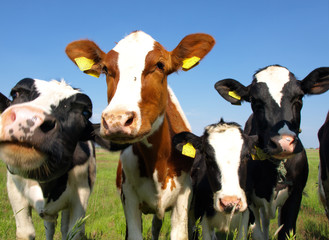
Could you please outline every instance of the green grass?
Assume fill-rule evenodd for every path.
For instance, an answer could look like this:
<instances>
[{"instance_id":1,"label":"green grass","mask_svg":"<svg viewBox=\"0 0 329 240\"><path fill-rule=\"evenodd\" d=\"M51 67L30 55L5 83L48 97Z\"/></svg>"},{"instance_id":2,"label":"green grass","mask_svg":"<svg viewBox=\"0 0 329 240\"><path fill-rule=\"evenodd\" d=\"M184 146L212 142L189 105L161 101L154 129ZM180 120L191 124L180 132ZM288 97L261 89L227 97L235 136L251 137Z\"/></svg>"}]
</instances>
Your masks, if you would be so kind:
<instances>
[{"instance_id":1,"label":"green grass","mask_svg":"<svg viewBox=\"0 0 329 240\"><path fill-rule=\"evenodd\" d=\"M90 199L86 215L89 217L86 220L86 239L93 240L124 239L125 235L125 220L121 203L115 184L117 163L119 157L119 153L110 153L98 148L97 155L97 177L93 192ZM324 210L319 202L317 192L317 179L319 159L317 150L311 149L307 151L309 162L310 172L307 185L305 189L306 194L303 198L301 209L297 224L297 239L329 239L329 227L327 218L325 217ZM0 161L0 188L2 192L0 196L0 240L10 240L15 239L15 221L7 195L6 190L6 166ZM36 240L41 240L45 239L43 223L34 211L33 219L36 229L37 235ZM151 227L152 215L143 215L143 230L145 239L151 239ZM160 239L169 239L170 231L170 216L167 212L161 234ZM61 239L60 232L58 223L54 240ZM276 222L272 221L271 229L272 236L277 228Z\"/></svg>"}]
</instances>

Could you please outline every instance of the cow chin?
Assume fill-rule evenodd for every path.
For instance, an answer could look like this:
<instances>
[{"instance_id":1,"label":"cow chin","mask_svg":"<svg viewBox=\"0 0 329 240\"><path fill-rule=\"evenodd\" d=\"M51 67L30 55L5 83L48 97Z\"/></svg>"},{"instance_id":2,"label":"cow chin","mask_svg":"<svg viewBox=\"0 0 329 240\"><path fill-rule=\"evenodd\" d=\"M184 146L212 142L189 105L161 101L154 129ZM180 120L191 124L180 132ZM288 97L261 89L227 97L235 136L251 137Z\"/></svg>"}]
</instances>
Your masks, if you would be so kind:
<instances>
[{"instance_id":1,"label":"cow chin","mask_svg":"<svg viewBox=\"0 0 329 240\"><path fill-rule=\"evenodd\" d=\"M5 163L7 165L14 169L19 169L22 171L29 171L34 170L40 167L44 164L47 159L47 155L38 150L32 146L24 144L18 143L0 143L0 157Z\"/></svg>"}]
</instances>

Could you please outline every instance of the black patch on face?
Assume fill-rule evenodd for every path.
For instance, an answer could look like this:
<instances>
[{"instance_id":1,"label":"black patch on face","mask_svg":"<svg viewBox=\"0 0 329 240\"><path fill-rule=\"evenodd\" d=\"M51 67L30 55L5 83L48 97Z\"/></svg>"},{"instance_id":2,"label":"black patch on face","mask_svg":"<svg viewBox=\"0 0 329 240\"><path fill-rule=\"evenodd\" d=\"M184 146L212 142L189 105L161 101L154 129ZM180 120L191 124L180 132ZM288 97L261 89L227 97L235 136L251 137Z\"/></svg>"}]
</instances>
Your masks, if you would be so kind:
<instances>
[{"instance_id":1,"label":"black patch on face","mask_svg":"<svg viewBox=\"0 0 329 240\"><path fill-rule=\"evenodd\" d=\"M35 86L35 80L30 78L24 78L15 85L15 87L13 87L10 93L10 94L12 98L12 105L15 104L32 101L33 100L40 96L40 94L37 90Z\"/></svg>"}]
</instances>

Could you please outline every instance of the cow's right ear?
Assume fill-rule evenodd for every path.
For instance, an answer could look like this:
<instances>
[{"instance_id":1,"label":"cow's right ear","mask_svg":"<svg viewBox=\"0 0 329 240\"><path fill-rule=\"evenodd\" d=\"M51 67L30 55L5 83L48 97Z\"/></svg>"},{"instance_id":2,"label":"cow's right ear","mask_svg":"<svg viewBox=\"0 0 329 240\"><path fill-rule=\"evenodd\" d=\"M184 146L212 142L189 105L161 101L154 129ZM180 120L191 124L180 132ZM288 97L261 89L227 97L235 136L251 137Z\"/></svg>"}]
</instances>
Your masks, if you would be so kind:
<instances>
[{"instance_id":1,"label":"cow's right ear","mask_svg":"<svg viewBox=\"0 0 329 240\"><path fill-rule=\"evenodd\" d=\"M106 54L92 41L88 40L80 40L69 43L66 48L65 51L67 55L79 68L79 69L85 73L95 77L99 77L104 67L103 60Z\"/></svg>"},{"instance_id":2,"label":"cow's right ear","mask_svg":"<svg viewBox=\"0 0 329 240\"><path fill-rule=\"evenodd\" d=\"M9 108L9 106L11 102L8 98L1 93L0 94L0 115L8 106Z\"/></svg>"},{"instance_id":3,"label":"cow's right ear","mask_svg":"<svg viewBox=\"0 0 329 240\"><path fill-rule=\"evenodd\" d=\"M231 103L231 104L236 105L241 105L242 100L243 101L250 101L249 98L249 90L250 86L246 87L239 82L233 79L225 79L217 82L214 87L223 98Z\"/></svg>"},{"instance_id":4,"label":"cow's right ear","mask_svg":"<svg viewBox=\"0 0 329 240\"><path fill-rule=\"evenodd\" d=\"M196 155L200 154L200 152L201 138L197 136L190 132L182 132L175 135L172 140L173 147L179 152L183 155L184 155L191 158L196 158Z\"/></svg>"}]
</instances>

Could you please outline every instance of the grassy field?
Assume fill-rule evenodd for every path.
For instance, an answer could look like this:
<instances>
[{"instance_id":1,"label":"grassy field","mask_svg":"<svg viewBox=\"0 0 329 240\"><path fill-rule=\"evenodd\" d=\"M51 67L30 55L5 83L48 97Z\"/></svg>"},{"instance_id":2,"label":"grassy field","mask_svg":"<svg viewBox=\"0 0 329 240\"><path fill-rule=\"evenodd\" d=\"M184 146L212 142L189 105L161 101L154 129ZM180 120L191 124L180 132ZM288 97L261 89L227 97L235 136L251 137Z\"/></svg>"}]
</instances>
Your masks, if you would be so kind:
<instances>
[{"instance_id":1,"label":"grassy field","mask_svg":"<svg viewBox=\"0 0 329 240\"><path fill-rule=\"evenodd\" d=\"M93 193L90 199L87 214L89 216L86 222L86 238L90 240L109 240L124 239L125 233L125 221L122 206L115 185L115 179L116 169L119 153L110 153L98 148L97 155L97 178ZM317 192L317 179L319 159L317 150L311 149L307 151L309 162L310 172L297 224L297 238L306 240L317 239L329 239L329 226L322 207L319 203ZM8 199L6 191L6 166L1 162L0 165L0 188L3 192L0 196L0 240L10 240L15 239L15 221ZM36 228L37 234L36 240L45 239L43 223L41 219L35 213L33 219ZM144 239L150 239L151 233L151 223L152 217L149 215L143 217ZM170 231L169 214L166 215L160 239L169 239ZM273 235L278 226L274 220L271 226L271 234ZM55 239L61 239L60 235L59 226L57 227Z\"/></svg>"}]
</instances>

